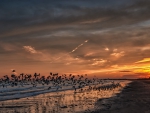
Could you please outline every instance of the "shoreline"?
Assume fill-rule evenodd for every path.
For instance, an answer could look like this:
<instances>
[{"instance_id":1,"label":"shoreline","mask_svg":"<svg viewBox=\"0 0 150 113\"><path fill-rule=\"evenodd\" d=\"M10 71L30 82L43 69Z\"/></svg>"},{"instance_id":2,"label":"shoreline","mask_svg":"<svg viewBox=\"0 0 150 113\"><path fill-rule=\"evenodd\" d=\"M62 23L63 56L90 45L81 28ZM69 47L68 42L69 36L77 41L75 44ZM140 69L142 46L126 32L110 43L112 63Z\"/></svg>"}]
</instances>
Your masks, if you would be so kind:
<instances>
[{"instance_id":1,"label":"shoreline","mask_svg":"<svg viewBox=\"0 0 150 113\"><path fill-rule=\"evenodd\" d=\"M0 111L4 111L2 113L10 112L15 112L24 113L24 111L27 111L32 113L43 112L62 113L69 113L67 112L74 113L80 113L94 111L95 109L95 103L96 103L98 99L109 98L117 93L119 93L122 88L122 87L115 88L114 90L110 89L111 90L105 90L92 89L88 90L88 86L86 89L86 86L84 91L84 87L82 91L81 90L77 90L77 91L75 94L73 90L68 90L61 92L47 93L39 95L26 98L17 99L13 100L4 101L0 102ZM128 84L129 81L122 81L121 84L125 84L124 85ZM109 85L109 82L111 86L111 83L113 83L109 81L102 85ZM118 83L118 81L115 82ZM50 106L52 107L49 107Z\"/></svg>"},{"instance_id":2,"label":"shoreline","mask_svg":"<svg viewBox=\"0 0 150 113\"><path fill-rule=\"evenodd\" d=\"M122 92L111 98L100 100L97 101L96 105L97 107L94 113L150 113L150 84L150 80L134 80L122 90Z\"/></svg>"},{"instance_id":3,"label":"shoreline","mask_svg":"<svg viewBox=\"0 0 150 113\"><path fill-rule=\"evenodd\" d=\"M70 90L74 91L74 89L72 85L62 86L63 87L57 90L57 88L52 86L50 87L52 87L49 91L48 87L51 85L41 86L42 85L35 87L28 86L22 87L13 87L13 90L12 87L7 89L8 88L2 89L4 90L0 92L0 97L4 97L2 98L0 98L0 103L1 101L14 100L24 98L26 98L36 96L42 94L50 93L59 92ZM90 85L92 86L97 85L101 85L103 84L89 84L89 85L83 87L84 89L88 89L86 88ZM103 85L107 84L112 84L110 83L112 82L108 81ZM76 90L81 89L77 87Z\"/></svg>"}]
</instances>

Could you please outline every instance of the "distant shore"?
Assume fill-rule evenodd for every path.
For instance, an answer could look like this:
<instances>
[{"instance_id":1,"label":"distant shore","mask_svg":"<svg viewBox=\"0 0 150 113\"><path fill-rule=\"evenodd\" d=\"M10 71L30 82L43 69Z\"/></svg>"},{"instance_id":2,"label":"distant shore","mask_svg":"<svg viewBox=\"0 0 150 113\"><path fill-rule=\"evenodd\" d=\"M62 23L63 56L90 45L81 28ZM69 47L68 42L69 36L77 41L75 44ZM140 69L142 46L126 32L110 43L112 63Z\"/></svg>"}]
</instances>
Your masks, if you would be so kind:
<instances>
[{"instance_id":1,"label":"distant shore","mask_svg":"<svg viewBox=\"0 0 150 113\"><path fill-rule=\"evenodd\" d=\"M126 86L120 94L118 94L114 97L102 100L99 100L96 104L96 106L99 106L94 113L150 113L150 80L134 80L127 86Z\"/></svg>"}]
</instances>

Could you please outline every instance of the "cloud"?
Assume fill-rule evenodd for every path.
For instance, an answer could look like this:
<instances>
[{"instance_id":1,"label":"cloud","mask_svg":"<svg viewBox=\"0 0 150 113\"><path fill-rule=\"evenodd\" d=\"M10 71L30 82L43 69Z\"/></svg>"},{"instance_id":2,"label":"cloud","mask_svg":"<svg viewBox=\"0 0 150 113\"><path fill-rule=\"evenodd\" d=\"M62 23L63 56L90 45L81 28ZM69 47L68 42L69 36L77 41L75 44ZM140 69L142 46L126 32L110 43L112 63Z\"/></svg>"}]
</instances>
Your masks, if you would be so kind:
<instances>
[{"instance_id":1,"label":"cloud","mask_svg":"<svg viewBox=\"0 0 150 113\"><path fill-rule=\"evenodd\" d=\"M85 40L84 43L81 44L74 49L69 53L71 53L75 52L75 51L89 41L87 40Z\"/></svg>"},{"instance_id":2,"label":"cloud","mask_svg":"<svg viewBox=\"0 0 150 113\"><path fill-rule=\"evenodd\" d=\"M142 72L140 73L134 73L138 75L138 78L149 78L150 77L150 73Z\"/></svg>"},{"instance_id":3,"label":"cloud","mask_svg":"<svg viewBox=\"0 0 150 113\"><path fill-rule=\"evenodd\" d=\"M95 66L96 65L101 66L105 64L106 62L107 64L107 60L102 59L98 60L99 59L94 59L94 63L91 65Z\"/></svg>"},{"instance_id":4,"label":"cloud","mask_svg":"<svg viewBox=\"0 0 150 113\"><path fill-rule=\"evenodd\" d=\"M131 72L133 71L123 70L121 71L118 72Z\"/></svg>"},{"instance_id":5,"label":"cloud","mask_svg":"<svg viewBox=\"0 0 150 113\"><path fill-rule=\"evenodd\" d=\"M129 25L141 22L149 19L150 16L149 11L148 5L149 1L129 0L119 0L121 1L116 0L112 2L109 0L105 0L108 2L102 1L94 0L94 2L81 0L82 1L58 1L56 2L52 1L48 1L42 2L38 0L37 4L30 1L16 1L15 3L10 1L8 2L2 2L1 5L1 11L0 20L1 26L0 26L3 30L1 32L1 37L27 34L34 33L38 33L46 30L50 31L55 29L66 28L69 26L74 26L75 27L79 26L85 29L90 29L97 28L101 29L108 28L112 28L125 25ZM25 5L28 7L23 7ZM139 5L139 4L143 4L144 5ZM16 8L16 4L18 4L17 6ZM80 23L85 23L83 24Z\"/></svg>"},{"instance_id":6,"label":"cloud","mask_svg":"<svg viewBox=\"0 0 150 113\"><path fill-rule=\"evenodd\" d=\"M84 55L86 57L91 56L95 53L92 52L90 52Z\"/></svg>"},{"instance_id":7,"label":"cloud","mask_svg":"<svg viewBox=\"0 0 150 113\"><path fill-rule=\"evenodd\" d=\"M136 63L143 63L150 62L150 58L143 58L145 59L135 62Z\"/></svg>"},{"instance_id":8,"label":"cloud","mask_svg":"<svg viewBox=\"0 0 150 113\"><path fill-rule=\"evenodd\" d=\"M118 68L118 65L113 65L110 67L114 68Z\"/></svg>"},{"instance_id":9,"label":"cloud","mask_svg":"<svg viewBox=\"0 0 150 113\"><path fill-rule=\"evenodd\" d=\"M123 57L125 54L125 52L123 51L119 52L115 52L110 55L113 56L117 58ZM115 49L115 51L116 51L116 50Z\"/></svg>"},{"instance_id":10,"label":"cloud","mask_svg":"<svg viewBox=\"0 0 150 113\"><path fill-rule=\"evenodd\" d=\"M119 50L117 49L113 49L113 52L117 52Z\"/></svg>"},{"instance_id":11,"label":"cloud","mask_svg":"<svg viewBox=\"0 0 150 113\"><path fill-rule=\"evenodd\" d=\"M23 49L32 54L40 53L42 52L38 52L38 51L33 48L35 47L29 46L23 46Z\"/></svg>"},{"instance_id":12,"label":"cloud","mask_svg":"<svg viewBox=\"0 0 150 113\"><path fill-rule=\"evenodd\" d=\"M139 49L143 50L141 51L150 50L150 45L145 45L147 46L144 46Z\"/></svg>"},{"instance_id":13,"label":"cloud","mask_svg":"<svg viewBox=\"0 0 150 113\"><path fill-rule=\"evenodd\" d=\"M109 47L108 49L107 47L103 50L108 51L109 51Z\"/></svg>"},{"instance_id":14,"label":"cloud","mask_svg":"<svg viewBox=\"0 0 150 113\"><path fill-rule=\"evenodd\" d=\"M87 40L85 40L85 41L76 47L71 51L62 55L54 60L55 61L59 60L60 59L69 55L70 54L75 52L76 51L82 46L89 41Z\"/></svg>"},{"instance_id":15,"label":"cloud","mask_svg":"<svg viewBox=\"0 0 150 113\"><path fill-rule=\"evenodd\" d=\"M8 43L4 43L0 42L0 46L4 49L5 52L13 52L18 50L18 47L15 45Z\"/></svg>"}]
</instances>

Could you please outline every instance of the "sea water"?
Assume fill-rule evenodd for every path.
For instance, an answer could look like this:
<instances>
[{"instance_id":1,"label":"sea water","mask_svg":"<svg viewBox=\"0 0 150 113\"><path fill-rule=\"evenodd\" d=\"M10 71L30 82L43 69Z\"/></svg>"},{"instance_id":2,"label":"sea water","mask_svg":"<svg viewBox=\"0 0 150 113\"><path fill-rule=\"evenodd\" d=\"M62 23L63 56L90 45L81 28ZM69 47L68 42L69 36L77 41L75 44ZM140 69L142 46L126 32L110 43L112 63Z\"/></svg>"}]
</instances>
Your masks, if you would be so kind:
<instances>
[{"instance_id":1,"label":"sea water","mask_svg":"<svg viewBox=\"0 0 150 113\"><path fill-rule=\"evenodd\" d=\"M12 90L10 91L12 92L4 91L3 90L3 96L4 97L0 96L1 99L4 98L1 102L0 100L0 113L43 113L75 113L90 112L96 109L96 105L95 105L98 99L109 98L120 92L130 81L115 81L120 83L122 87L119 87L112 90L87 90L87 86L83 88L83 91L80 91L80 89L77 89L77 91L71 90L68 89L55 92L52 92L40 94L35 96L31 96L31 94L28 98L28 92L26 96L24 95L25 98L14 99L11 94L16 91ZM9 99L7 98L11 99L12 98L12 100L5 100L4 99ZM6 93L6 96L5 98L4 94ZM15 98L17 98L17 95L15 95ZM31 90L27 91L30 92L30 91ZM7 95L8 94L9 94L11 95ZM17 94L20 95L22 94Z\"/></svg>"}]
</instances>

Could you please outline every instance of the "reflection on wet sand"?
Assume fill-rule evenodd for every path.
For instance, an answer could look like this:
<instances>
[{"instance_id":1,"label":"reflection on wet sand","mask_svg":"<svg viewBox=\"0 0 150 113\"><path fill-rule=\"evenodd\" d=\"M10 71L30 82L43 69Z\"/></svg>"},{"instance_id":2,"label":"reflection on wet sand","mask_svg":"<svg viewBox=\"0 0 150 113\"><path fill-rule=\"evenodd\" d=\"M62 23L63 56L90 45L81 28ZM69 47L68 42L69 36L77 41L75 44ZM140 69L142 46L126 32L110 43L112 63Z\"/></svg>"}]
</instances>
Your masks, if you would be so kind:
<instances>
[{"instance_id":1,"label":"reflection on wet sand","mask_svg":"<svg viewBox=\"0 0 150 113\"><path fill-rule=\"evenodd\" d=\"M98 99L103 98L107 98L111 97L120 91L123 87L116 87L112 89L100 89L98 90L96 89L100 86L96 86L98 87L94 89L88 90L90 88L86 87L82 89L84 90L78 89L75 93L74 90L68 90L64 91L47 93L38 95L36 96L18 99L17 100L13 100L1 101L0 104L0 113L41 113L76 113L85 112L87 113L92 111L93 110L97 109L97 107L95 104ZM122 86L127 82L124 82L121 86Z\"/></svg>"}]
</instances>

